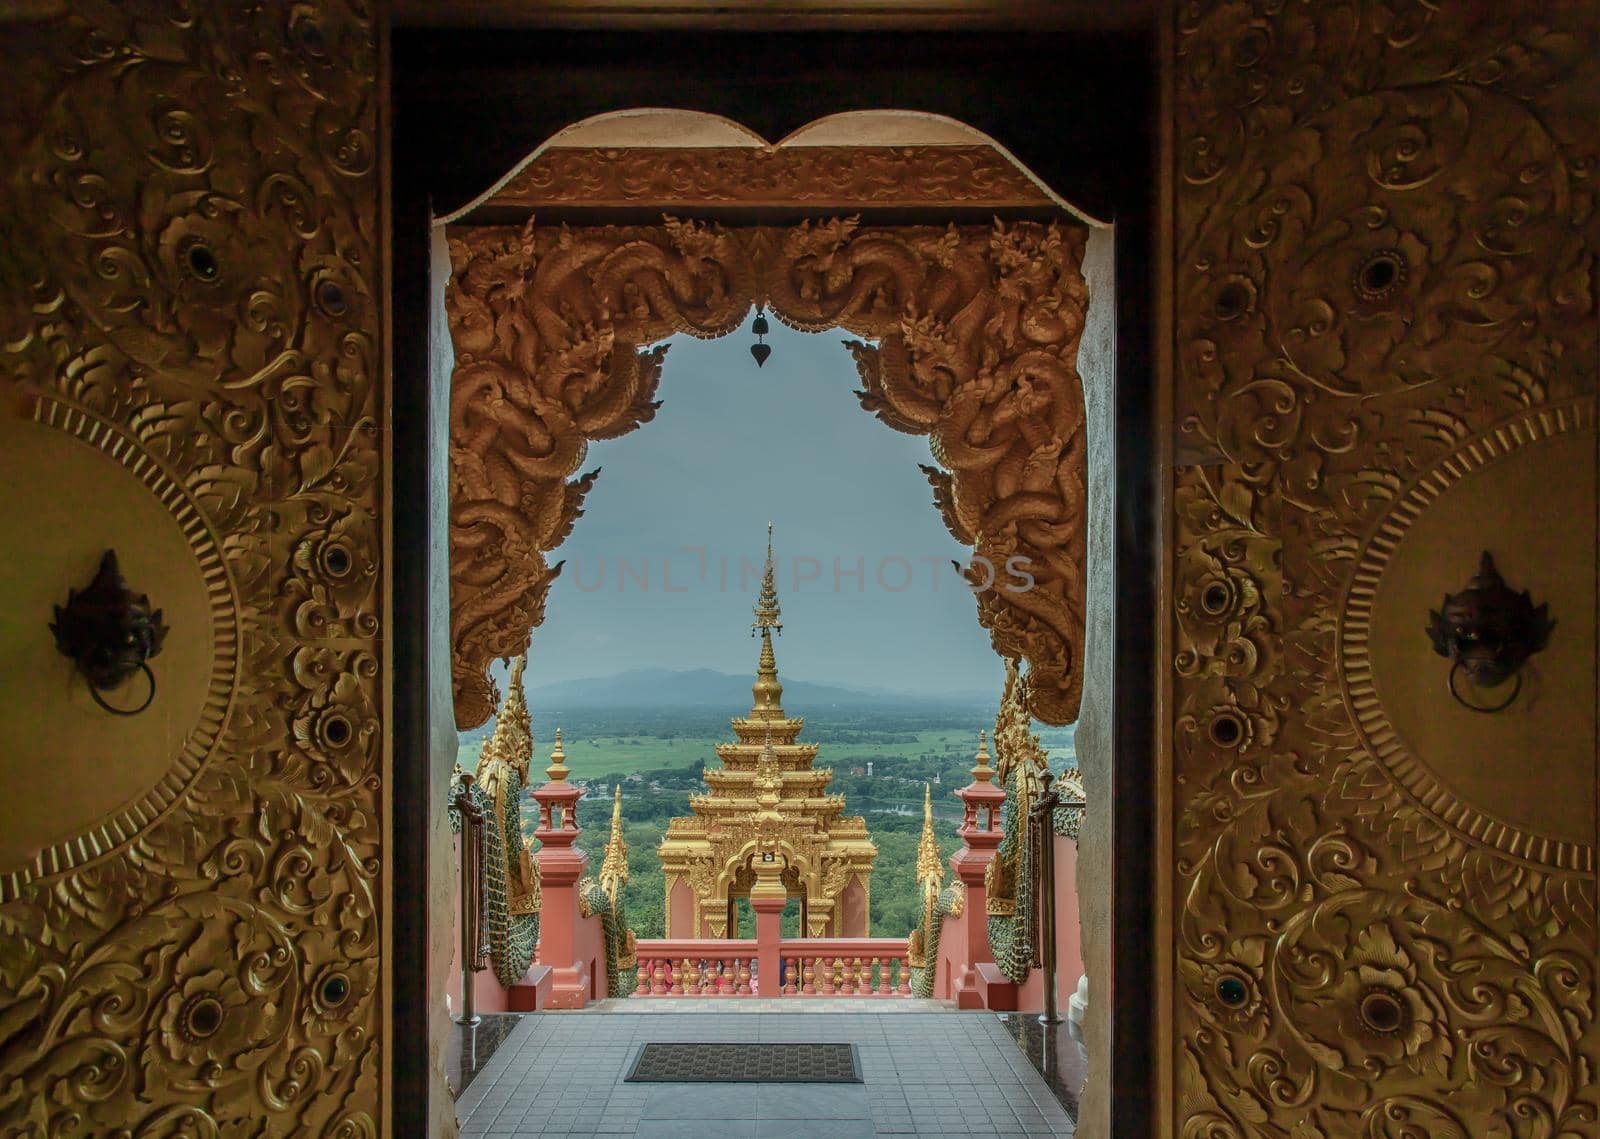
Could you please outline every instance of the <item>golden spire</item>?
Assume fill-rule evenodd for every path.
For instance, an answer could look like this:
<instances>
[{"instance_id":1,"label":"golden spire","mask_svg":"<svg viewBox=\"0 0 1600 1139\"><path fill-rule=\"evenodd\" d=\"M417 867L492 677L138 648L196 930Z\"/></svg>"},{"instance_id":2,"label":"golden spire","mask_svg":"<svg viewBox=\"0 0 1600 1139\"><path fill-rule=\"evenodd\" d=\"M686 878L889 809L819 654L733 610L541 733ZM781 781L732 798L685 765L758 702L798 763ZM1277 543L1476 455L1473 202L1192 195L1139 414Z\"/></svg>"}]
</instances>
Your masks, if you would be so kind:
<instances>
[{"instance_id":1,"label":"golden spire","mask_svg":"<svg viewBox=\"0 0 1600 1139\"><path fill-rule=\"evenodd\" d=\"M990 782L994 773L990 765L990 758L986 744L986 733L981 729L978 749L975 758L975 766L970 770L975 783L986 784Z\"/></svg>"},{"instance_id":2,"label":"golden spire","mask_svg":"<svg viewBox=\"0 0 1600 1139\"><path fill-rule=\"evenodd\" d=\"M754 699L751 718L783 718L781 705L782 687L779 681L771 637L773 631L782 632L781 614L776 590L774 560L772 548L772 523L768 524L768 548L762 587L754 610L755 622L752 626L752 635L760 634L762 642L756 681L752 688Z\"/></svg>"},{"instance_id":3,"label":"golden spire","mask_svg":"<svg viewBox=\"0 0 1600 1139\"><path fill-rule=\"evenodd\" d=\"M753 635L758 629L775 629L781 633L782 625L780 618L781 613L776 590L775 577L775 567L772 542L773 525L769 520L768 529L768 545L762 586L754 612L756 621L752 628Z\"/></svg>"},{"instance_id":4,"label":"golden spire","mask_svg":"<svg viewBox=\"0 0 1600 1139\"><path fill-rule=\"evenodd\" d=\"M516 771L524 787L528 784L532 752L531 718L526 703L523 682L526 654L512 658L507 694L498 712L491 737L482 748L476 770L477 779L482 783L496 763L506 765Z\"/></svg>"},{"instance_id":5,"label":"golden spire","mask_svg":"<svg viewBox=\"0 0 1600 1139\"><path fill-rule=\"evenodd\" d=\"M916 874L925 896L930 893L937 893L943 881L943 862L933 827L933 816L931 806L931 786L925 782L924 818L922 831L917 851Z\"/></svg>"},{"instance_id":6,"label":"golden spire","mask_svg":"<svg viewBox=\"0 0 1600 1139\"><path fill-rule=\"evenodd\" d=\"M610 835L606 845L599 875L600 884L610 899L614 910L619 889L629 881L628 860L628 848L624 837L621 810L621 792L620 783L615 787Z\"/></svg>"},{"instance_id":7,"label":"golden spire","mask_svg":"<svg viewBox=\"0 0 1600 1139\"><path fill-rule=\"evenodd\" d=\"M565 782L571 770L565 765L565 755L562 740L561 729L557 727L554 733L554 742L550 757L551 762L545 771L549 782Z\"/></svg>"}]
</instances>

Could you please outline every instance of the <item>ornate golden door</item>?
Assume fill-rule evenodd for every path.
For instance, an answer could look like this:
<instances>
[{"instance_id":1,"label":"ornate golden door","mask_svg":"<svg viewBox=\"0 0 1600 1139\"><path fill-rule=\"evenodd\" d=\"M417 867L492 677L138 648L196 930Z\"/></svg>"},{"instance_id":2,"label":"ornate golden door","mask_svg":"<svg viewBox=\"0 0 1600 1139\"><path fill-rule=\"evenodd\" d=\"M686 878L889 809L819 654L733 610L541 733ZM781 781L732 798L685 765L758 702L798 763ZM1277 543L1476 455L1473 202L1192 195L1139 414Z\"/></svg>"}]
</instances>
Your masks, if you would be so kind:
<instances>
[{"instance_id":1,"label":"ornate golden door","mask_svg":"<svg viewBox=\"0 0 1600 1139\"><path fill-rule=\"evenodd\" d=\"M1171 551L1162 619L1159 925L1162 1136L1589 1136L1597 1128L1594 488L1597 26L1590 4L1204 3L1161 10L1169 96L1166 331ZM183 7L12 4L0 43L13 107L0 125L0 337L7 577L0 607L8 719L0 877L0 1129L35 1135L217 1133L265 1119L282 1133L370 1135L380 1127L383 1027L384 399L376 36L364 12L329 3ZM1558 620L1525 698L1499 717L1459 710L1423 634L1428 608L1464 583L1483 547ZM107 545L170 622L155 705L144 716L86 729L96 711L48 640L48 608L85 583Z\"/></svg>"},{"instance_id":2,"label":"ornate golden door","mask_svg":"<svg viewBox=\"0 0 1600 1139\"><path fill-rule=\"evenodd\" d=\"M1573 1137L1596 1134L1595 475L1597 173L1600 31L1592 4L1197 3L1168 13L1172 471L1166 825L1171 958L1162 972L1171 1070L1161 1134L1192 1136ZM1472 576L1483 549L1559 621L1515 703L1494 715L1455 702L1426 632L1430 610Z\"/></svg>"},{"instance_id":3,"label":"ornate golden door","mask_svg":"<svg viewBox=\"0 0 1600 1139\"><path fill-rule=\"evenodd\" d=\"M377 1135L384 1064L385 587L383 577L386 393L376 85L378 35L366 8L335 3L167 4L7 4L0 39L10 104L0 134L0 471L0 541L7 563L0 595L0 834L0 1134L29 1136ZM51 607L85 585L108 547L170 629L150 666L155 692L147 710L122 718L101 709L50 639ZM141 691L107 697L137 705Z\"/></svg>"}]
</instances>

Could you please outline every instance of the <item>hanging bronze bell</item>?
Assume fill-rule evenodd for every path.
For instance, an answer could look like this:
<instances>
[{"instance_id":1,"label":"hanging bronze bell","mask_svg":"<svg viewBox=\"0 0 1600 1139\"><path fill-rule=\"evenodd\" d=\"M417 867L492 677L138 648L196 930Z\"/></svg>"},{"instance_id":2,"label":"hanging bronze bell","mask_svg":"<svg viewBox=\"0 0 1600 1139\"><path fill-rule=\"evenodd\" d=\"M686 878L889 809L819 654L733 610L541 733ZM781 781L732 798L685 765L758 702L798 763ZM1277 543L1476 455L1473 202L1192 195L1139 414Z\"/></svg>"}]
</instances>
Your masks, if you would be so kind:
<instances>
[{"instance_id":1,"label":"hanging bronze bell","mask_svg":"<svg viewBox=\"0 0 1600 1139\"><path fill-rule=\"evenodd\" d=\"M761 339L769 332L769 324L764 314L759 312L752 325L752 332L758 337L758 342L750 347L750 351L759 369L770 356L772 351L771 347L764 344Z\"/></svg>"}]
</instances>

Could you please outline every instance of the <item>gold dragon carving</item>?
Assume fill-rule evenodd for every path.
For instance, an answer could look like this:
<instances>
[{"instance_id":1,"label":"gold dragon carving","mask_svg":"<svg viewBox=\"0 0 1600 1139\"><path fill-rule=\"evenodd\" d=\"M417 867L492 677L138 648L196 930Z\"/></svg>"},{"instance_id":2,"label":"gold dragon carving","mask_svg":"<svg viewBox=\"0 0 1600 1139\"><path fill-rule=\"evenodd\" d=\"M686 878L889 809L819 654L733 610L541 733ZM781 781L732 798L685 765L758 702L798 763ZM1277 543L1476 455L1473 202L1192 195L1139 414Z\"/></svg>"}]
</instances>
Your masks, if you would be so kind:
<instances>
[{"instance_id":1,"label":"gold dragon carving","mask_svg":"<svg viewBox=\"0 0 1600 1139\"><path fill-rule=\"evenodd\" d=\"M446 300L457 358L451 402L451 549L453 662L458 726L480 725L495 705L488 663L522 650L561 568L544 557L568 536L598 471L578 476L589 440L620 437L651 419L668 335L714 338L736 329L753 305L763 305L794 328L815 332L839 328L875 342L849 344L862 382L861 405L895 430L929 437L935 463L924 467L948 529L977 556L965 572L976 593L979 618L1002 656L1028 660L1024 697L1034 717L1056 725L1075 719L1081 686L1086 482L1083 395L1075 361L1089 295L1080 268L1087 231L1079 223L874 227L839 218L789 227L734 228L684 220L646 227L454 227L449 234L453 277ZM1008 564L1027 568L1031 589L1006 574Z\"/></svg>"},{"instance_id":2,"label":"gold dragon carving","mask_svg":"<svg viewBox=\"0 0 1600 1139\"><path fill-rule=\"evenodd\" d=\"M1186 1137L1572 1139L1597 1133L1596 908L1593 848L1549 861L1516 856L1447 820L1376 760L1342 680L1339 631L1369 540L1386 515L1439 464L1512 417L1592 415L1595 395L1596 106L1600 101L1600 27L1574 5L1206 3L1174 10L1176 441L1172 578L1176 872L1175 1132Z\"/></svg>"},{"instance_id":3,"label":"gold dragon carving","mask_svg":"<svg viewBox=\"0 0 1600 1139\"><path fill-rule=\"evenodd\" d=\"M189 6L128 1L64 7L58 19L7 24L1 47L12 106L0 142L7 172L0 189L0 390L41 423L107 439L154 490L220 553L206 575L221 597L215 654L234 661L211 742L164 808L72 869L22 882L0 910L0 1134L32 1137L287 1134L376 1139L385 1048L381 1030L381 567L382 423L375 29L366 8L333 2Z\"/></svg>"}]
</instances>

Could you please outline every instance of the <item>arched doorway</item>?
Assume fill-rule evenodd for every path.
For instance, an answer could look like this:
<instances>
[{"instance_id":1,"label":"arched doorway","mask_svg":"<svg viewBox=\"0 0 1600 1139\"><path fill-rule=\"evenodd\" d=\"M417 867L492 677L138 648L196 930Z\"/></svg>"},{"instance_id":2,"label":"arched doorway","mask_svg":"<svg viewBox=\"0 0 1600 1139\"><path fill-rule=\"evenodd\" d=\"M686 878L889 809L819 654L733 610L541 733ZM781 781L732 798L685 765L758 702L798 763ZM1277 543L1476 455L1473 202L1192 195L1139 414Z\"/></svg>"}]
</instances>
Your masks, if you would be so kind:
<instances>
[{"instance_id":1,"label":"arched doorway","mask_svg":"<svg viewBox=\"0 0 1600 1139\"><path fill-rule=\"evenodd\" d=\"M607 115L563 131L479 199L447 220L451 269L447 306L455 355L451 401L451 600L454 688L458 728L486 721L496 699L487 664L523 650L559 569L543 557L569 534L597 472L579 475L588 442L634 431L653 416L663 351L651 346L677 331L711 339L729 333L755 306L804 331L840 328L875 342L850 344L863 385L861 405L895 430L929 437L934 462L924 469L948 529L972 550L979 618L1002 656L1026 661L1025 703L1045 723L1071 722L1082 694L1088 432L1077 355L1090 294L1081 269L1091 225L978 132L937 116L868 112L831 116L771 147L726 119L688 112L648 110ZM574 200L616 212L616 223L541 227L534 211ZM986 224L929 223L958 208L989 213ZM999 582L1000 568L1027 566L1026 588ZM874 214L920 212L910 223L874 224ZM660 224L623 224L645 211ZM800 220L771 225L783 212Z\"/></svg>"},{"instance_id":2,"label":"arched doorway","mask_svg":"<svg viewBox=\"0 0 1600 1139\"><path fill-rule=\"evenodd\" d=\"M841 328L865 339L851 345L865 409L896 430L929 438L933 461L923 467L949 532L972 549L978 615L1000 656L1026 664L1022 689L1028 711L1048 723L1072 722L1082 693L1085 631L1088 422L1078 354L1090 306L1083 265L1092 233L1108 234L1053 195L989 139L945 118L891 113L838 116L803 129L775 148L713 116L653 111L606 116L561 133L475 202L445 221L451 282L446 304L455 356L451 401L452 660L458 724L481 723L495 703L486 664L527 644L561 566L545 558L575 526L596 473L582 471L587 442L626 435L652 418L665 338L675 333L718 338L762 310L804 332ZM1025 589L1002 589L998 574L1016 563L1035 571ZM728 890L722 928L733 930L737 889ZM666 134L674 145L637 145Z\"/></svg>"}]
</instances>

